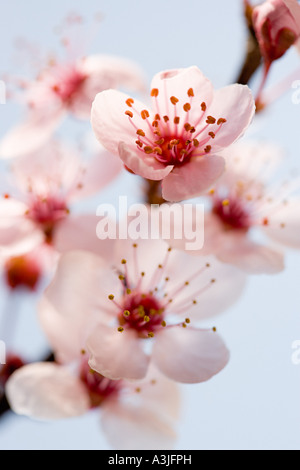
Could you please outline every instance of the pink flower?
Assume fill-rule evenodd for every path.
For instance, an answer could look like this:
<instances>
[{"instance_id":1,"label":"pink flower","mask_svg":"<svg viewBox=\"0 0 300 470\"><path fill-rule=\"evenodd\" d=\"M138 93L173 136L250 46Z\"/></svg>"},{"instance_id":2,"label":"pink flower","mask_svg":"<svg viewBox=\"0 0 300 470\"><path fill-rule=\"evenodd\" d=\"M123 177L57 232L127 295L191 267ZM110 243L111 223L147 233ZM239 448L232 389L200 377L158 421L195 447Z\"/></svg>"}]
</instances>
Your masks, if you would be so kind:
<instances>
[{"instance_id":1,"label":"pink flower","mask_svg":"<svg viewBox=\"0 0 300 470\"><path fill-rule=\"evenodd\" d=\"M253 24L262 54L265 60L266 64L270 64L284 55L287 50L300 38L300 6L296 0L267 0L253 9Z\"/></svg>"},{"instance_id":2,"label":"pink flower","mask_svg":"<svg viewBox=\"0 0 300 470\"><path fill-rule=\"evenodd\" d=\"M214 92L212 85L196 66L185 69L166 71L154 76L151 87L152 110L146 105L118 91L110 90L98 94L92 108L92 125L97 138L109 151L119 155L126 167L134 173L150 180L162 180L163 196L167 201L178 201L196 196L209 188L224 172L224 159L219 156L219 152L239 138L248 127L254 114L254 102L249 88L241 85L233 85Z\"/></svg>"},{"instance_id":3,"label":"pink flower","mask_svg":"<svg viewBox=\"0 0 300 470\"><path fill-rule=\"evenodd\" d=\"M276 147L261 143L249 143L243 142L236 145L223 154L228 163L227 171L222 178L210 193L211 209L206 215L205 224L205 242L204 249L200 253L214 253L221 261L234 265L251 274L257 274L261 273L270 274L277 273L284 269L284 260L282 248L289 248L300 249L300 199L292 194L297 189L299 193L300 184L298 180L278 183L274 178L274 174L282 160L282 156ZM276 247L265 243L264 235L276 243Z\"/></svg>"},{"instance_id":4,"label":"pink flower","mask_svg":"<svg viewBox=\"0 0 300 470\"><path fill-rule=\"evenodd\" d=\"M89 351L91 368L109 379L141 379L146 375L151 360L167 378L184 383L198 383L208 380L223 369L228 362L229 354L224 342L213 329L199 329L196 325L199 320L216 314L226 309L239 297L244 287L245 277L237 270L209 258L192 257L182 252L172 251L165 242L146 240L137 245L130 241L117 241L104 248L110 256L110 263L92 253L80 251L66 253L61 257L55 277L46 292L46 298L56 313L49 313L46 308L41 309L40 315L43 328L55 350L62 350L62 344L68 343L69 327L77 332L77 343L73 341L69 348L69 356L82 349Z\"/></svg>"},{"instance_id":5,"label":"pink flower","mask_svg":"<svg viewBox=\"0 0 300 470\"><path fill-rule=\"evenodd\" d=\"M105 150L101 151L85 162L74 149L57 142L50 142L44 148L15 162L13 169L14 179L13 184L15 195L6 194L0 202L0 242L3 247L10 247L13 252L24 254L24 245L29 249L41 244L41 242L54 243L54 237L57 227L63 225L69 216L71 208L75 202L97 193L119 174L122 168L119 160ZM95 222L95 216L84 215L84 219L88 223L90 218Z\"/></svg>"},{"instance_id":6,"label":"pink flower","mask_svg":"<svg viewBox=\"0 0 300 470\"><path fill-rule=\"evenodd\" d=\"M101 427L110 445L117 449L168 449L173 447L176 438L175 425L178 415L180 403L178 390L176 384L168 380L156 371L152 369L143 381L130 382L110 380L91 370L84 355L75 368L70 369L66 366L53 363L36 363L24 366L11 376L6 383L6 394L13 411L18 414L45 421L50 421L80 416L92 409L101 411Z\"/></svg>"},{"instance_id":7,"label":"pink flower","mask_svg":"<svg viewBox=\"0 0 300 470\"><path fill-rule=\"evenodd\" d=\"M28 108L28 114L25 120L10 131L2 140L0 144L0 155L4 158L17 157L35 151L47 141L65 117L70 114L77 118L87 120L89 119L92 102L97 93L109 88L124 88L137 91L144 91L144 75L136 64L128 60L111 56L96 55L82 58L75 61L68 61L64 63L50 63L46 69L42 71L35 81L26 84L24 100Z\"/></svg>"}]
</instances>

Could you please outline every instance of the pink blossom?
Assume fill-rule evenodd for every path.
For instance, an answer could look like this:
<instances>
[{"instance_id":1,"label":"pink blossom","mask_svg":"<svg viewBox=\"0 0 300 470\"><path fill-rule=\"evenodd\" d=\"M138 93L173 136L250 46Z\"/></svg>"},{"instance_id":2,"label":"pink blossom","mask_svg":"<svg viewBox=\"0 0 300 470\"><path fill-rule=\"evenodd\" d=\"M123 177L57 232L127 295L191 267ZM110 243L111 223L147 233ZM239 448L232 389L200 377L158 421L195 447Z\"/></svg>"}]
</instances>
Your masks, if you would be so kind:
<instances>
[{"instance_id":1,"label":"pink blossom","mask_svg":"<svg viewBox=\"0 0 300 470\"><path fill-rule=\"evenodd\" d=\"M54 363L36 363L24 366L12 375L6 383L6 393L12 409L15 413L40 420L51 421L83 415L92 409L101 411L101 427L108 441L112 447L119 449L168 449L173 447L176 437L175 426L179 411L180 401L178 389L175 383L170 381L153 369L148 374L144 380L135 382L113 381L102 376L89 368L85 352L78 362L76 369Z\"/></svg>"},{"instance_id":2,"label":"pink blossom","mask_svg":"<svg viewBox=\"0 0 300 470\"><path fill-rule=\"evenodd\" d=\"M52 141L42 149L15 162L13 169L13 194L6 194L0 202L0 241L3 250L10 248L12 254L19 253L24 254L24 244L28 251L43 242L55 244L54 237L57 227L63 225L69 216L73 204L98 192L108 184L118 175L122 168L119 160L105 150L101 151L86 161L81 158L75 149L58 142ZM91 218L95 222L95 217L85 214L84 220Z\"/></svg>"},{"instance_id":3,"label":"pink blossom","mask_svg":"<svg viewBox=\"0 0 300 470\"><path fill-rule=\"evenodd\" d=\"M287 50L300 38L300 6L297 0L267 0L261 4L256 6L253 11L253 24L262 54L265 60L266 64L270 64L284 55Z\"/></svg>"},{"instance_id":4,"label":"pink blossom","mask_svg":"<svg viewBox=\"0 0 300 470\"><path fill-rule=\"evenodd\" d=\"M4 158L11 158L34 152L48 140L66 116L70 114L79 119L89 120L92 101L97 93L109 88L123 88L138 91L143 91L145 87L143 74L136 64L128 60L116 57L103 55L95 55L61 63L51 62L39 75L36 80L24 84L25 90L23 100L29 110L24 121L12 129L0 142L0 156Z\"/></svg>"},{"instance_id":5,"label":"pink blossom","mask_svg":"<svg viewBox=\"0 0 300 470\"><path fill-rule=\"evenodd\" d=\"M67 342L70 347L64 360L82 348L89 352L91 368L104 376L114 380L123 378L140 379L146 376L150 362L154 363L161 372L171 379L185 383L198 383L208 380L222 370L228 362L229 354L224 342L214 329L199 329L196 324L202 319L224 311L240 297L246 278L236 269L225 265L211 258L198 258L170 249L165 242L145 240L136 245L131 240L113 242L103 248L110 256L110 263L94 254L82 251L68 252L61 257L55 277L46 292L47 302L51 304L52 312L43 306L39 315L43 328L55 350L61 351ZM66 333L69 323L71 329L77 331L77 343L73 340L70 345Z\"/></svg>"},{"instance_id":6,"label":"pink blossom","mask_svg":"<svg viewBox=\"0 0 300 470\"><path fill-rule=\"evenodd\" d=\"M252 96L248 87L235 84L214 92L211 83L196 66L185 69L167 71L157 74L152 81L151 89L152 109L143 103L115 90L109 90L98 94L92 108L92 124L96 137L109 151L119 155L126 167L134 173L150 180L162 180L163 196L167 201L178 201L196 196L209 188L223 174L225 161L218 153L239 138L250 124L255 108Z\"/></svg>"},{"instance_id":7,"label":"pink blossom","mask_svg":"<svg viewBox=\"0 0 300 470\"><path fill-rule=\"evenodd\" d=\"M236 266L249 273L256 274L262 273L269 274L277 273L284 269L284 263L283 248L289 248L300 249L300 199L293 194L300 186L299 180L279 182L274 177L283 157L280 151L274 146L257 142L244 142L235 145L223 154L228 163L226 173L210 193L210 210L206 213L205 226L205 242L204 249L200 253L213 253L222 261Z\"/></svg>"}]
</instances>

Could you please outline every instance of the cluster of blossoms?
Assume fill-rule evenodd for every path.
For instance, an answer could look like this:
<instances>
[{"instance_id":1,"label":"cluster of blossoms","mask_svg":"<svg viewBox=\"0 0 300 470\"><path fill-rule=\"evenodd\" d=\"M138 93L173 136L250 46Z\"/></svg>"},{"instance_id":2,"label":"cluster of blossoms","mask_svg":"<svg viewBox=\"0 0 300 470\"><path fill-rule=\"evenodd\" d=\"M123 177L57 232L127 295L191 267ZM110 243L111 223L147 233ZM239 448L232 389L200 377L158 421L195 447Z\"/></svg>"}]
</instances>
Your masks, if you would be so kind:
<instances>
[{"instance_id":1,"label":"cluster of blossoms","mask_svg":"<svg viewBox=\"0 0 300 470\"><path fill-rule=\"evenodd\" d=\"M241 140L255 116L255 101L248 85L236 84L217 90L196 66L159 72L152 80L148 101L143 102L134 96L145 92L144 75L139 66L124 59L98 55L49 64L34 81L26 82L23 92L27 115L23 121L0 140L0 156L9 162L3 180L4 191L0 200L0 256L3 281L10 296L17 296L24 288L38 295L37 318L53 354L51 360L29 363L14 354L14 345L10 338L4 338L10 349L6 365L0 368L0 392L15 413L43 420L54 420L83 415L92 409L101 409L101 424L110 445L116 448L172 448L176 441L176 429L181 407L179 384L197 384L213 379L218 373L225 373L230 357L229 349L212 318L231 307L243 294L248 274L276 274L284 269L284 248L300 249L300 215L299 181L274 181L275 172L284 162L284 156L271 144ZM169 236L169 240L138 239L98 239L96 230L98 219L94 212L81 211L80 202L92 196L101 202L100 191L120 177L125 170L160 188L162 200L170 205L197 198L205 204L204 230L205 236L204 247L195 251L186 251L186 239ZM254 8L246 1L267 73L272 63L283 55L298 40L300 33L299 4L292 0L269 0ZM97 141L87 147L70 145L54 134L67 114L91 122ZM180 222L176 218L171 221L170 234ZM11 320L10 312L5 311L3 317L7 325ZM209 328L201 326L202 320L214 322ZM147 208L153 201L148 196ZM123 87L133 95L122 92Z\"/></svg>"}]
</instances>

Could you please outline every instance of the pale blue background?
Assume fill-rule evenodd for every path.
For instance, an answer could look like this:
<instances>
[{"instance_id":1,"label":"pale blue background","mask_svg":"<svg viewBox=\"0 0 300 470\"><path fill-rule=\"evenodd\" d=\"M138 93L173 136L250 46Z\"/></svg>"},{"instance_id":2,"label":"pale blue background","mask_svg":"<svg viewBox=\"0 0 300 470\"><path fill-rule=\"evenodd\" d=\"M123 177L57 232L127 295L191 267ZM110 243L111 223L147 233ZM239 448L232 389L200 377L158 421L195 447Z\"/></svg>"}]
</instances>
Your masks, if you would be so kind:
<instances>
[{"instance_id":1,"label":"pale blue background","mask_svg":"<svg viewBox=\"0 0 300 470\"><path fill-rule=\"evenodd\" d=\"M213 321L231 349L231 363L222 373L208 383L182 387L184 401L181 421L178 427L177 449L300 449L300 395L299 378L300 368L291 363L292 342L300 338L299 318L300 308L300 253L292 252L287 257L287 268L285 272L273 277L264 276L250 278L244 297L229 311ZM64 0L49 2L11 0L1 4L0 29L1 71L17 71L17 62L12 62L14 39L24 37L38 44L44 51L55 49L57 41L52 30L70 10L76 10L89 19L98 11L103 13L104 18L98 35L88 52L110 53L134 59L141 64L150 80L155 73L163 69L196 65L212 80L216 88L223 86L234 80L244 51L245 29L241 18L242 0L151 0L68 1ZM0 422L0 449L109 449L108 445L99 428L97 413L83 418L52 424L40 424L24 418L9 416ZM290 158L290 168L299 167L300 107L291 103L291 88L264 116L256 120L249 135L269 139L285 148ZM29 307L31 303L23 298L17 340L23 343L29 357L33 359L43 351L43 336L35 322L35 314ZM293 50L273 68L271 83L300 64L300 58ZM4 133L16 120L19 110L15 105L0 106L0 132ZM115 198L115 191L122 192L117 184L101 197L105 202ZM124 181L124 194L133 180L127 174Z\"/></svg>"}]
</instances>

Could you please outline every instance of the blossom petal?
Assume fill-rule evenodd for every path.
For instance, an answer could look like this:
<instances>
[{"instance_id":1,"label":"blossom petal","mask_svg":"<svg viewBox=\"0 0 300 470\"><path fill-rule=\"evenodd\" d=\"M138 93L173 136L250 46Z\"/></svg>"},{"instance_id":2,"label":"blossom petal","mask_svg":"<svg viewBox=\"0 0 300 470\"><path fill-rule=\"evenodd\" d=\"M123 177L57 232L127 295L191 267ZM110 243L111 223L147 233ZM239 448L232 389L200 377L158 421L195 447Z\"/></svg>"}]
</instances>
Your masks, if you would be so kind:
<instances>
[{"instance_id":1,"label":"blossom petal","mask_svg":"<svg viewBox=\"0 0 300 470\"><path fill-rule=\"evenodd\" d=\"M161 72L154 76L151 85L151 89L157 89L159 92L158 98L154 101L156 112L162 116L166 115L170 117L174 115L175 109L169 98L174 97L179 100L176 106L176 116L185 119L187 118L187 112L182 107L187 103L191 103L191 107L188 116L191 125L195 124L201 115L201 105L204 101L207 107L211 104L213 97L213 87L211 83L196 66L180 69L168 70ZM188 92L193 93L193 96L189 96Z\"/></svg>"},{"instance_id":2,"label":"blossom petal","mask_svg":"<svg viewBox=\"0 0 300 470\"><path fill-rule=\"evenodd\" d=\"M87 251L95 254L110 262L111 259L111 255L114 245L114 239L100 240L97 236L97 225L99 222L100 218L91 214L81 214L81 215L69 217L58 223L54 233L53 242L55 249L62 253L70 251ZM117 224L114 220L111 222Z\"/></svg>"},{"instance_id":3,"label":"blossom petal","mask_svg":"<svg viewBox=\"0 0 300 470\"><path fill-rule=\"evenodd\" d=\"M275 241L278 242L287 247L295 249L300 249L300 200L291 200L287 202L289 203L283 205L274 212L269 219L268 225L264 226L265 233Z\"/></svg>"},{"instance_id":4,"label":"blossom petal","mask_svg":"<svg viewBox=\"0 0 300 470\"><path fill-rule=\"evenodd\" d=\"M79 178L75 179L68 193L68 200L73 202L96 194L107 186L120 174L123 169L123 166L120 160L114 155L102 149L86 163L86 167L84 173Z\"/></svg>"},{"instance_id":5,"label":"blossom petal","mask_svg":"<svg viewBox=\"0 0 300 470\"><path fill-rule=\"evenodd\" d=\"M51 346L55 353L55 357L59 362L68 364L81 357L82 352L85 347L86 339L89 335L93 327L91 323L87 322L85 316L77 319L66 317L58 313L50 302L43 296L38 305L38 314L39 322Z\"/></svg>"},{"instance_id":6,"label":"blossom petal","mask_svg":"<svg viewBox=\"0 0 300 470\"><path fill-rule=\"evenodd\" d=\"M43 110L37 110L33 111L26 117L24 121L10 130L0 142L0 157L7 159L23 156L35 151L43 146L51 136L65 115L65 111L61 108L53 109L48 113L43 107Z\"/></svg>"},{"instance_id":7,"label":"blossom petal","mask_svg":"<svg viewBox=\"0 0 300 470\"><path fill-rule=\"evenodd\" d=\"M250 88L244 85L234 84L223 88L215 92L213 102L208 111L210 115L214 117L217 121L221 118L226 119L227 122L225 122L213 141L213 149L220 149L228 146L235 142L238 138L242 136L250 124L255 114L255 106L253 97Z\"/></svg>"},{"instance_id":8,"label":"blossom petal","mask_svg":"<svg viewBox=\"0 0 300 470\"><path fill-rule=\"evenodd\" d=\"M65 253L60 259L55 277L46 291L46 297L58 313L67 317L77 319L84 318L88 321L104 320L109 319L116 313L116 309L113 304L109 301L108 297L113 291L117 296L119 287L121 293L121 286L116 282L117 276L108 270L108 266L103 259L89 252L77 251Z\"/></svg>"},{"instance_id":9,"label":"blossom petal","mask_svg":"<svg viewBox=\"0 0 300 470\"><path fill-rule=\"evenodd\" d=\"M17 371L11 376L6 385L6 393L11 407L15 413L42 420L54 420L83 415L89 408L89 398L82 383L65 368L56 364L46 363L35 363L23 367Z\"/></svg>"},{"instance_id":10,"label":"blossom petal","mask_svg":"<svg viewBox=\"0 0 300 470\"><path fill-rule=\"evenodd\" d=\"M126 111L131 109L126 103L130 96L115 90L107 90L97 94L92 106L91 117L92 127L97 138L106 149L114 154L118 155L118 147L120 142L124 142L136 149L135 142L137 138L135 125L138 128L145 128L145 122L141 117L139 112L145 108L144 104L137 100L134 101L134 105L138 112L134 116L135 127L130 121L131 118L125 115Z\"/></svg>"},{"instance_id":11,"label":"blossom petal","mask_svg":"<svg viewBox=\"0 0 300 470\"><path fill-rule=\"evenodd\" d=\"M122 160L126 166L134 173L146 179L153 180L161 180L170 174L173 168L172 164L167 166L160 163L153 157L145 154L143 156L139 155L138 150L133 150L129 147L123 142L120 142L119 147L119 155Z\"/></svg>"},{"instance_id":12,"label":"blossom petal","mask_svg":"<svg viewBox=\"0 0 300 470\"><path fill-rule=\"evenodd\" d=\"M192 161L181 167L177 167L163 180L163 196L167 201L174 202L178 202L182 200L189 199L198 196L212 186L223 173L225 168L225 160L221 157L215 155L211 155Z\"/></svg>"},{"instance_id":13,"label":"blossom petal","mask_svg":"<svg viewBox=\"0 0 300 470\"><path fill-rule=\"evenodd\" d=\"M126 450L133 448L137 450L172 449L176 438L176 434L171 423L164 419L164 416L159 413L159 409L148 409L142 401L140 406L110 400L103 405L101 417L102 427L109 442L115 449Z\"/></svg>"},{"instance_id":14,"label":"blossom petal","mask_svg":"<svg viewBox=\"0 0 300 470\"><path fill-rule=\"evenodd\" d=\"M161 372L171 379L181 383L200 383L208 380L221 371L227 364L229 360L229 353L223 341L218 334L211 330L203 330L180 326L166 327L156 335L156 341L153 350L153 361Z\"/></svg>"},{"instance_id":15,"label":"blossom petal","mask_svg":"<svg viewBox=\"0 0 300 470\"><path fill-rule=\"evenodd\" d=\"M90 356L89 364L92 369L104 376L114 380L125 378L128 379L140 379L146 376L149 363L149 358L144 352L142 346L142 342L137 336L135 331L125 329L122 333L118 331L117 327L112 328L103 324L96 328L87 341L87 346Z\"/></svg>"},{"instance_id":16,"label":"blossom petal","mask_svg":"<svg viewBox=\"0 0 300 470\"><path fill-rule=\"evenodd\" d=\"M227 248L218 253L218 259L226 263L229 263L250 274L276 274L282 271L285 266L283 253L267 246L260 245L251 241L244 237L236 237L232 239L232 246L227 245Z\"/></svg>"},{"instance_id":17,"label":"blossom petal","mask_svg":"<svg viewBox=\"0 0 300 470\"><path fill-rule=\"evenodd\" d=\"M297 32L298 32L299 35L300 25L300 6L297 0L282 0L290 11L295 21L295 23L298 28Z\"/></svg>"}]
</instances>

